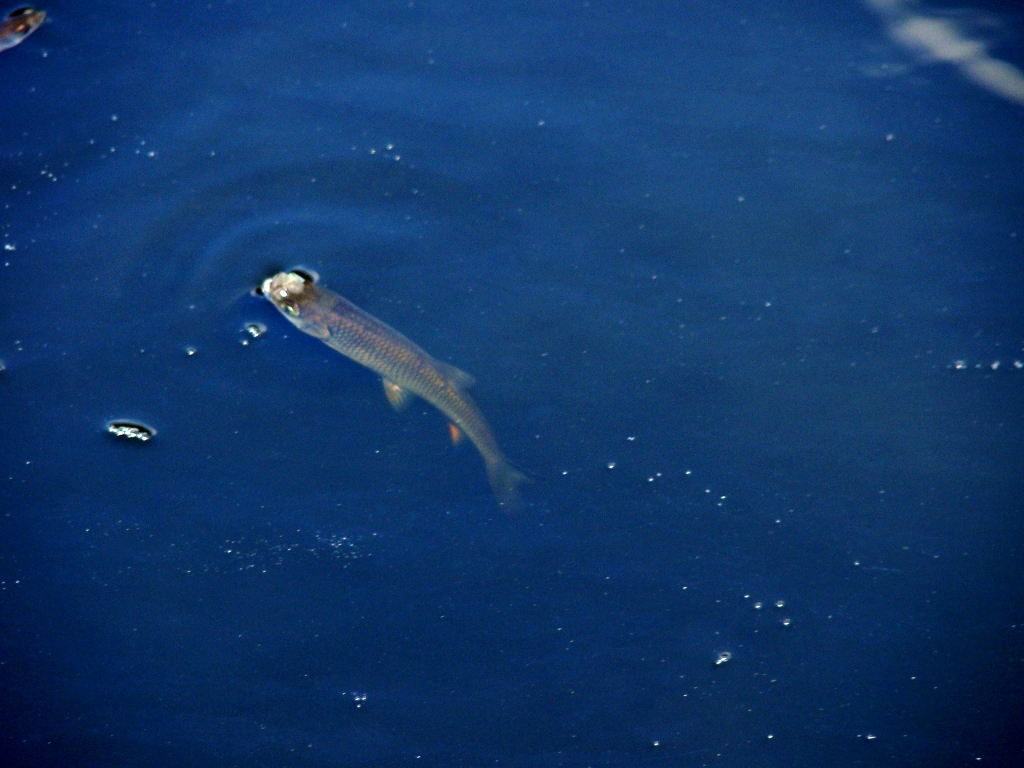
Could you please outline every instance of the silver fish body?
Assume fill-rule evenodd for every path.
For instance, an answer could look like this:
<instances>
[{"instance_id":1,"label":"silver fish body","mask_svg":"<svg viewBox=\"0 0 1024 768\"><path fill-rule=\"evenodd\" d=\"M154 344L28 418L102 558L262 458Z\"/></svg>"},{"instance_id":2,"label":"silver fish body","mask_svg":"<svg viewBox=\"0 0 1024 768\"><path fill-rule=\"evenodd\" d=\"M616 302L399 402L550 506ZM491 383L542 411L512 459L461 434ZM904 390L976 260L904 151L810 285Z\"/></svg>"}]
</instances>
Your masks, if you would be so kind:
<instances>
[{"instance_id":1,"label":"silver fish body","mask_svg":"<svg viewBox=\"0 0 1024 768\"><path fill-rule=\"evenodd\" d=\"M491 485L498 503L505 509L514 510L522 506L517 487L528 479L510 465L502 453L483 415L465 390L474 382L471 376L454 367L435 359L405 336L337 294L323 288L296 272L281 272L264 281L260 290L289 321L302 331L319 339L335 350L374 371L382 377L387 398L397 408L404 406L411 395L419 396L441 411L451 422L453 440L463 433L470 438L484 459Z\"/></svg>"}]
</instances>

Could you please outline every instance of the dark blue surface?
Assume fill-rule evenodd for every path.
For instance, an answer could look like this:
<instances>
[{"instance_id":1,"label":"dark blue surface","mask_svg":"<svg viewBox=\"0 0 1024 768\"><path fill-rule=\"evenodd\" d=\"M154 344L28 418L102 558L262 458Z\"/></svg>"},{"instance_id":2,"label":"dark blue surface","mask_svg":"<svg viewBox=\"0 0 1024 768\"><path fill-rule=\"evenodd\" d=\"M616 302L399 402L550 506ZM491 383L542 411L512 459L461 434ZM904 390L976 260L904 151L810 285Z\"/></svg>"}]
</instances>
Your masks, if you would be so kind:
<instances>
[{"instance_id":1,"label":"dark blue surface","mask_svg":"<svg viewBox=\"0 0 1024 768\"><path fill-rule=\"evenodd\" d=\"M0 57L0 152L2 484L0 488L0 764L14 766L1014 766L1023 764L1022 448L1024 444L1024 106L981 89L951 66L926 62L885 34L891 19L858 4L455 2L54 4L42 29ZM318 271L323 282L479 380L473 392L507 454L533 476L522 515L498 510L473 447L449 447L443 418L425 403L394 414L373 375L293 328L250 289L268 274L297 264ZM984 15L934 11L1014 66L1024 65L1020 11L993 4ZM159 430L145 445L104 434L113 418L136 418ZM246 322L267 325L259 339L242 331Z\"/></svg>"}]
</instances>

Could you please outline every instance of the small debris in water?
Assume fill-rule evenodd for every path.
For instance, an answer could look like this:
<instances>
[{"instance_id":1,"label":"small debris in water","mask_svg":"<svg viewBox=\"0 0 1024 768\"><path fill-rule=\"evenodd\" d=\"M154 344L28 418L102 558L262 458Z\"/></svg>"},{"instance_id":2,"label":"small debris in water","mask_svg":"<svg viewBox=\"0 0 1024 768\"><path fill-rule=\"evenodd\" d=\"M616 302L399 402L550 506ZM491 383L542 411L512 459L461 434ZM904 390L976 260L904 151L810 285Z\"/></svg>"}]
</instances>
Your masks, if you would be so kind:
<instances>
[{"instance_id":1,"label":"small debris in water","mask_svg":"<svg viewBox=\"0 0 1024 768\"><path fill-rule=\"evenodd\" d=\"M131 440L136 440L144 442L149 440L156 435L156 429L140 423L122 420L109 422L107 426L108 433L114 436Z\"/></svg>"},{"instance_id":2,"label":"small debris in water","mask_svg":"<svg viewBox=\"0 0 1024 768\"><path fill-rule=\"evenodd\" d=\"M197 348L193 346L186 346L184 352L189 356L193 356L197 352Z\"/></svg>"}]
</instances>

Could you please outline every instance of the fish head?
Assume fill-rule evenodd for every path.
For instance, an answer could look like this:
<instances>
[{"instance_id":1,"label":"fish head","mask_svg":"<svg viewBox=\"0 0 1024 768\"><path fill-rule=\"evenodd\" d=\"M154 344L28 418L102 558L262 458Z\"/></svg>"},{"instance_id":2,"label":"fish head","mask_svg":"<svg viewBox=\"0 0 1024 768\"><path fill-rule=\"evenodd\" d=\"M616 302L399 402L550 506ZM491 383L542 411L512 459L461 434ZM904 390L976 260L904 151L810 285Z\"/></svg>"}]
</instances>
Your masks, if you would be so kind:
<instances>
[{"instance_id":1,"label":"fish head","mask_svg":"<svg viewBox=\"0 0 1024 768\"><path fill-rule=\"evenodd\" d=\"M286 316L294 317L300 314L299 306L303 300L307 282L302 276L294 272L280 272L267 279L262 283L261 292L266 297Z\"/></svg>"},{"instance_id":2,"label":"fish head","mask_svg":"<svg viewBox=\"0 0 1024 768\"><path fill-rule=\"evenodd\" d=\"M264 281L259 289L290 322L304 332L323 340L327 339L330 334L323 305L324 295L316 286L313 278L297 270L279 273Z\"/></svg>"},{"instance_id":3,"label":"fish head","mask_svg":"<svg viewBox=\"0 0 1024 768\"><path fill-rule=\"evenodd\" d=\"M27 6L15 9L7 15L7 22L16 22L16 26L15 31L27 35L36 29L45 20L46 12Z\"/></svg>"}]
</instances>

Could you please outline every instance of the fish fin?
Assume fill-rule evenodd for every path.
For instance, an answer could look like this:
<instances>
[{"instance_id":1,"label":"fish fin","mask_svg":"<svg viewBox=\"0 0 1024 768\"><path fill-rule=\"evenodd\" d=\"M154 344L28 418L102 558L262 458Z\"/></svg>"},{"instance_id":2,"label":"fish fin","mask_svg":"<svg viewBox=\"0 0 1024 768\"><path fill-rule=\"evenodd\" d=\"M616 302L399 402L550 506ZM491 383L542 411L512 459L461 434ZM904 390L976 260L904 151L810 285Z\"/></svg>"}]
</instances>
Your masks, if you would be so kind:
<instances>
[{"instance_id":1,"label":"fish fin","mask_svg":"<svg viewBox=\"0 0 1024 768\"><path fill-rule=\"evenodd\" d=\"M464 433L453 423L449 423L448 427L453 445L458 445L464 440Z\"/></svg>"},{"instance_id":2,"label":"fish fin","mask_svg":"<svg viewBox=\"0 0 1024 768\"><path fill-rule=\"evenodd\" d=\"M401 387L386 379L382 379L382 382L385 394L389 402L396 411L400 411L407 407L413 398L413 394L409 391Z\"/></svg>"},{"instance_id":3,"label":"fish fin","mask_svg":"<svg viewBox=\"0 0 1024 768\"><path fill-rule=\"evenodd\" d=\"M471 387L475 382L475 378L471 375L452 365L441 362L440 367L446 378L450 380L458 389L465 389Z\"/></svg>"},{"instance_id":4,"label":"fish fin","mask_svg":"<svg viewBox=\"0 0 1024 768\"><path fill-rule=\"evenodd\" d=\"M494 494L499 505L504 511L511 513L520 512L524 507L518 489L521 484L532 482L529 478L503 459L493 461L487 462L487 472Z\"/></svg>"}]
</instances>

